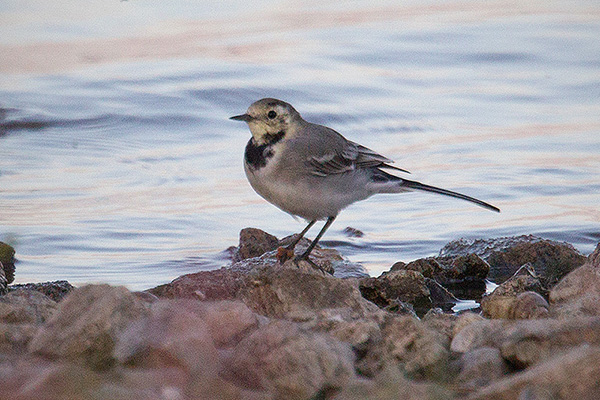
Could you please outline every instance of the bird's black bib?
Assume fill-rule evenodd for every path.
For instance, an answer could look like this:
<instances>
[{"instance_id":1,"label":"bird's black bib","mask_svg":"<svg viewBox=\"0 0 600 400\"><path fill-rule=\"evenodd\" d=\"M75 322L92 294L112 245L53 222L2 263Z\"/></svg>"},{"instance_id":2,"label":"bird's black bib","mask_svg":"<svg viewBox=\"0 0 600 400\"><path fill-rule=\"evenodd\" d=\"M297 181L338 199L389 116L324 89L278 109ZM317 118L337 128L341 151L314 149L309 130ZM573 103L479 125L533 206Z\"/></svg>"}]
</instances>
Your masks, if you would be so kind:
<instances>
[{"instance_id":1,"label":"bird's black bib","mask_svg":"<svg viewBox=\"0 0 600 400\"><path fill-rule=\"evenodd\" d=\"M274 135L266 135L267 141L265 144L257 145L253 137L249 140L245 149L245 160L252 170L257 170L267 165L267 160L274 155L272 148L273 145L282 139L285 135L285 131L281 131Z\"/></svg>"}]
</instances>

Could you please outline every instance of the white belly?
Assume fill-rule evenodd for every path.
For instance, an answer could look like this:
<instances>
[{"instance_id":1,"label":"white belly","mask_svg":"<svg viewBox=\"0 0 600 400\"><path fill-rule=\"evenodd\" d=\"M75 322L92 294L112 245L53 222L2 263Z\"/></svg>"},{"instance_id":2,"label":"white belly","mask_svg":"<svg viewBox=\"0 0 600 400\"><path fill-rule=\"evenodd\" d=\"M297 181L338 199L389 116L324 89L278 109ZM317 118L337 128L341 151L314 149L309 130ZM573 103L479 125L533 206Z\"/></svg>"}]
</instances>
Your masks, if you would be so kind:
<instances>
[{"instance_id":1,"label":"white belly","mask_svg":"<svg viewBox=\"0 0 600 400\"><path fill-rule=\"evenodd\" d=\"M336 215L343 209L354 202L365 199L371 195L366 188L366 177L363 183L360 177L344 174L322 177L301 173L302 169L284 171L276 166L279 161L277 153L264 167L254 170L245 165L246 176L254 190L265 199L287 213L301 217L307 220L320 220Z\"/></svg>"}]
</instances>

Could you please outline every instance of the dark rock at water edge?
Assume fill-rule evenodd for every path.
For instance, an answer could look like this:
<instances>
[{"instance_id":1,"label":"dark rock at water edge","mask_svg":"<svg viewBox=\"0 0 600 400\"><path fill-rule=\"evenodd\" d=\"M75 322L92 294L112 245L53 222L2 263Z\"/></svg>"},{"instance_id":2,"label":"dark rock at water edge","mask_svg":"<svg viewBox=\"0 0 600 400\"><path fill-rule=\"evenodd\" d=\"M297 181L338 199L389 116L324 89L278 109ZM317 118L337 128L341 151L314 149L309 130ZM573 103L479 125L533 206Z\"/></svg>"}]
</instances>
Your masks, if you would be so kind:
<instances>
[{"instance_id":1,"label":"dark rock at water edge","mask_svg":"<svg viewBox=\"0 0 600 400\"><path fill-rule=\"evenodd\" d=\"M585 263L586 257L582 255L571 245L567 243L548 240L529 235L527 236L510 237L491 239L467 240L463 239L448 243L440 252L440 257L448 257L452 258L472 254L476 254L489 263L490 267L489 279L494 282L501 283L512 276L521 266L527 263L531 264L545 287L550 288L564 276L571 271Z\"/></svg>"},{"instance_id":2,"label":"dark rock at water edge","mask_svg":"<svg viewBox=\"0 0 600 400\"><path fill-rule=\"evenodd\" d=\"M2 269L5 281L7 285L12 283L14 281L15 267L15 251L13 247L3 242L0 242L0 269Z\"/></svg>"},{"instance_id":3,"label":"dark rock at water edge","mask_svg":"<svg viewBox=\"0 0 600 400\"><path fill-rule=\"evenodd\" d=\"M37 291L47 296L55 301L61 301L68 293L74 289L74 288L69 282L62 280L50 282L39 283L17 284L9 286L9 291L13 291L30 290Z\"/></svg>"}]
</instances>

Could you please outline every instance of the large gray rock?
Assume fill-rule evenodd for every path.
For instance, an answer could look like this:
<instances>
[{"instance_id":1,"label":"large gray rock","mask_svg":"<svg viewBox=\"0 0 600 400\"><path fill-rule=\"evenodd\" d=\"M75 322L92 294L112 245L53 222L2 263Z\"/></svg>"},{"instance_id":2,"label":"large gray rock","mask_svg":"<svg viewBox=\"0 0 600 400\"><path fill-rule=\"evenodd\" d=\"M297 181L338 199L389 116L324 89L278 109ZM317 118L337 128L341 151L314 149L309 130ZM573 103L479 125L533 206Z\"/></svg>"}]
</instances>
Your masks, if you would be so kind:
<instances>
[{"instance_id":1,"label":"large gray rock","mask_svg":"<svg viewBox=\"0 0 600 400\"><path fill-rule=\"evenodd\" d=\"M108 368L114 361L112 354L117 335L122 331L133 321L146 313L146 307L138 298L124 287L113 287L106 285L88 285L73 291L59 304L59 308L38 332L29 344L29 350L33 353L52 358L65 358L85 361L91 366L99 369Z\"/></svg>"},{"instance_id":2,"label":"large gray rock","mask_svg":"<svg viewBox=\"0 0 600 400\"><path fill-rule=\"evenodd\" d=\"M277 321L260 328L244 339L235 347L227 363L225 377L239 386L274 393L277 399L310 399L322 390L342 387L355 376L353 362L354 357L349 345L340 342L327 335L302 330L294 323L283 321Z\"/></svg>"}]
</instances>

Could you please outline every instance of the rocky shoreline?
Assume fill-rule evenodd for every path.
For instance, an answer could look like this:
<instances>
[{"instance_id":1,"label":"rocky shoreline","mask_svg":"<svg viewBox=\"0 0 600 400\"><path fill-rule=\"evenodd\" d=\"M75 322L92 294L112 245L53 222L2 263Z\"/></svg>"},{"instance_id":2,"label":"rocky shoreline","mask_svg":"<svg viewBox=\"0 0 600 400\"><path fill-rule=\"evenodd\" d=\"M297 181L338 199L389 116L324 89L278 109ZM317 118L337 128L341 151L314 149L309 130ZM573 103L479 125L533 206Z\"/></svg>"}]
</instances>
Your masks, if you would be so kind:
<instances>
[{"instance_id":1,"label":"rocky shoreline","mask_svg":"<svg viewBox=\"0 0 600 400\"><path fill-rule=\"evenodd\" d=\"M42 284L12 285L14 251L0 247L0 398L23 399L357 399L600 399L600 244L588 258L578 253L571 245L530 236L451 242L435 257L397 263L379 277L369 277L360 265L351 263L334 250L316 247L313 260L329 273L318 271L305 262L278 264L276 250L292 238L279 239L257 229L248 228L241 231L239 246L228 249L234 262L228 267L181 276L169 283L141 292L132 292L123 287L92 285L75 288L65 281ZM458 306L466 299L481 307L462 312ZM499 285L491 292L489 280ZM309 244L305 239L296 251Z\"/></svg>"}]
</instances>

